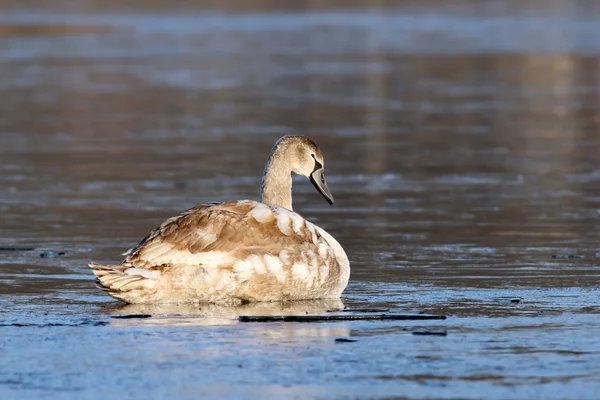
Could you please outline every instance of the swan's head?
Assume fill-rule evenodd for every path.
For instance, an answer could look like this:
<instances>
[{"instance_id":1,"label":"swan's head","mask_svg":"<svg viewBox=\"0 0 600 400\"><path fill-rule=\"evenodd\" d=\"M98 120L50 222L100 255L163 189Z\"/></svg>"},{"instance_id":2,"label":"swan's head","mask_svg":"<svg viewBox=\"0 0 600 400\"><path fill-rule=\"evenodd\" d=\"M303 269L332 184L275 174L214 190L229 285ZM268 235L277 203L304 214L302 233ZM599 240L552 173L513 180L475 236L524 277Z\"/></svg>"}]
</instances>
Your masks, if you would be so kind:
<instances>
[{"instance_id":1,"label":"swan's head","mask_svg":"<svg viewBox=\"0 0 600 400\"><path fill-rule=\"evenodd\" d=\"M326 182L324 170L324 158L319 148L311 139L306 136L284 136L277 143L276 148L282 145L286 147L285 155L293 173L307 177L315 187L323 196L329 204L333 204L334 200Z\"/></svg>"}]
</instances>

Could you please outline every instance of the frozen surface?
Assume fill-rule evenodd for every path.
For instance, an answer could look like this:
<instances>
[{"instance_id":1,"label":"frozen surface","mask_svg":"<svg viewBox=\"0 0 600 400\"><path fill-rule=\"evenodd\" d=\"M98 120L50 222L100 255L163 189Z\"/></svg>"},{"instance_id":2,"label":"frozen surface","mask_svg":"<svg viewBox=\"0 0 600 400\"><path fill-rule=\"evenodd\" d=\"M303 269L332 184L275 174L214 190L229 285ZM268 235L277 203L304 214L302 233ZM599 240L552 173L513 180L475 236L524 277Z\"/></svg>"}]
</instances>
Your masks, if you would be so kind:
<instances>
[{"instance_id":1,"label":"frozen surface","mask_svg":"<svg viewBox=\"0 0 600 400\"><path fill-rule=\"evenodd\" d=\"M332 398L347 397L596 399L600 390L600 73L600 16L596 1L503 2L329 2L328 6L293 1L278 9L233 1L201 7L192 2L142 1L0 1L0 284L0 399L176 398ZM306 181L295 180L294 209L332 233L348 251L353 276L341 302L251 305L235 308L212 306L121 306L96 289L87 262L114 262L165 218L204 201L256 198L263 164L275 139L291 132L310 134L322 147L336 204L330 208ZM364 321L309 323L237 323L237 315L319 314L341 307L389 307L392 312L446 314L445 321ZM416 336L413 331L446 331L448 336ZM145 319L114 319L126 314L151 314ZM338 338L351 338L357 342L334 342Z\"/></svg>"}]
</instances>

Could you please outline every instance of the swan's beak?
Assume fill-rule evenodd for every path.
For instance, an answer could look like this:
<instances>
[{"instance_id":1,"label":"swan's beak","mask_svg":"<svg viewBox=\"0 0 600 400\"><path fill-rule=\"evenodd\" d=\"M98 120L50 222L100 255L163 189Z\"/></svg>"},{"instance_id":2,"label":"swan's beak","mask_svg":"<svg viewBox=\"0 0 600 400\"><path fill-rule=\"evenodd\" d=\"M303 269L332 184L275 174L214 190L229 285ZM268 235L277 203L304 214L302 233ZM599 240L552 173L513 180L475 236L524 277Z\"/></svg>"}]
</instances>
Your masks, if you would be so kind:
<instances>
[{"instance_id":1,"label":"swan's beak","mask_svg":"<svg viewBox=\"0 0 600 400\"><path fill-rule=\"evenodd\" d=\"M309 178L312 183L315 187L323 196L330 205L332 205L334 201L333 197L328 187L326 182L323 168L319 168L314 170L311 174Z\"/></svg>"}]
</instances>

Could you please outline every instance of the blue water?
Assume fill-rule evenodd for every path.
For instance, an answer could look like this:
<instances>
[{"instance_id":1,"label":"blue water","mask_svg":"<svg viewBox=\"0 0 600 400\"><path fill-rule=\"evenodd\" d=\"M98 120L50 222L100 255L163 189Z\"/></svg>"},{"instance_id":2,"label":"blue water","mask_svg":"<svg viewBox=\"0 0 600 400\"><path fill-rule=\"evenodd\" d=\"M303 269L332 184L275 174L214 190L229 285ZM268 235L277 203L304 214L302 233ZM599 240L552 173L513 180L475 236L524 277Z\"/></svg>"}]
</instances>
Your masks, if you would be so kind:
<instances>
[{"instance_id":1,"label":"blue water","mask_svg":"<svg viewBox=\"0 0 600 400\"><path fill-rule=\"evenodd\" d=\"M400 2L394 6L289 4L283 9L264 9L235 2L206 6L168 2L61 2L0 4L0 86L0 289L0 399L174 398L381 398L596 398L600 392L599 327L600 144L598 6L595 2ZM351 261L352 278L341 302L248 305L238 308L211 306L122 306L95 288L87 262L118 262L122 254L166 218L201 202L257 197L263 163L276 138L287 133L308 134L322 147L335 206L329 207L304 179L294 180L294 208L304 216L327 229L345 248ZM356 321L312 323L238 323L237 315L324 314L340 307L388 307L392 313L427 313L448 315L441 321ZM147 319L114 319L123 314L151 314ZM447 332L446 336L412 335L423 330ZM43 259L40 253L66 253Z\"/></svg>"}]
</instances>

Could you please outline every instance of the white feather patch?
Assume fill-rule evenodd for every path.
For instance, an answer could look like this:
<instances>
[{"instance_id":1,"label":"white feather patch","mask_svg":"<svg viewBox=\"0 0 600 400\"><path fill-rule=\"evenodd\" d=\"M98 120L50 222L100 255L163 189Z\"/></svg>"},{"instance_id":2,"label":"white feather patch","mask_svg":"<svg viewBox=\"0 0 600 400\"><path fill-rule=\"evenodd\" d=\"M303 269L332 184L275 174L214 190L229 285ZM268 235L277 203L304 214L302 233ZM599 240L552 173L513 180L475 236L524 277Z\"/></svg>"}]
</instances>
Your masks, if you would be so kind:
<instances>
[{"instance_id":1,"label":"white feather patch","mask_svg":"<svg viewBox=\"0 0 600 400\"><path fill-rule=\"evenodd\" d=\"M301 228L302 228L304 224L304 220L301 216L296 213L290 213L290 214L292 221L292 227L295 233L299 235L303 234L302 233Z\"/></svg>"},{"instance_id":2,"label":"white feather patch","mask_svg":"<svg viewBox=\"0 0 600 400\"><path fill-rule=\"evenodd\" d=\"M128 249L125 253L122 253L123 256L128 256L132 254L135 248L131 247L133 248Z\"/></svg>"},{"instance_id":3,"label":"white feather patch","mask_svg":"<svg viewBox=\"0 0 600 400\"><path fill-rule=\"evenodd\" d=\"M279 208L277 214L276 212L277 225L279 229L284 235L289 236L293 233L292 232L290 228L290 220L291 214L289 211L282 208Z\"/></svg>"},{"instance_id":4,"label":"white feather patch","mask_svg":"<svg viewBox=\"0 0 600 400\"><path fill-rule=\"evenodd\" d=\"M250 211L246 214L254 218L257 222L262 223L268 219L272 214L272 213L271 209L267 206L261 203L259 203Z\"/></svg>"},{"instance_id":5,"label":"white feather patch","mask_svg":"<svg viewBox=\"0 0 600 400\"><path fill-rule=\"evenodd\" d=\"M267 272L267 268L264 261L263 261L262 257L253 254L247 257L246 260L249 264L251 264L257 274L263 274Z\"/></svg>"},{"instance_id":6,"label":"white feather patch","mask_svg":"<svg viewBox=\"0 0 600 400\"><path fill-rule=\"evenodd\" d=\"M325 259L328 256L330 248L328 244L324 241L321 241L318 246L318 252L320 257Z\"/></svg>"},{"instance_id":7,"label":"white feather patch","mask_svg":"<svg viewBox=\"0 0 600 400\"><path fill-rule=\"evenodd\" d=\"M307 222L306 224L307 228L311 234L311 237L313 244L317 245L318 241L318 237L314 226L312 223Z\"/></svg>"},{"instance_id":8,"label":"white feather patch","mask_svg":"<svg viewBox=\"0 0 600 400\"><path fill-rule=\"evenodd\" d=\"M157 279L160 275L160 271L154 271L132 267L132 268L125 269L124 272L129 275L138 275L148 279Z\"/></svg>"},{"instance_id":9,"label":"white feather patch","mask_svg":"<svg viewBox=\"0 0 600 400\"><path fill-rule=\"evenodd\" d=\"M306 281L308 279L309 275L309 271L307 265L301 262L298 262L293 265L291 269L293 277L302 281Z\"/></svg>"},{"instance_id":10,"label":"white feather patch","mask_svg":"<svg viewBox=\"0 0 600 400\"><path fill-rule=\"evenodd\" d=\"M279 254L279 257L282 263L286 265L291 265L292 261L292 256L291 251L283 249L285 250L281 250Z\"/></svg>"},{"instance_id":11,"label":"white feather patch","mask_svg":"<svg viewBox=\"0 0 600 400\"><path fill-rule=\"evenodd\" d=\"M202 238L206 245L213 243L217 240L217 236L215 233L200 229L198 229L194 231L194 233L198 238Z\"/></svg>"},{"instance_id":12,"label":"white feather patch","mask_svg":"<svg viewBox=\"0 0 600 400\"><path fill-rule=\"evenodd\" d=\"M282 269L283 264L280 259L269 254L265 254L264 258L267 266L270 273L276 276L277 280L280 282L285 282L287 273Z\"/></svg>"},{"instance_id":13,"label":"white feather patch","mask_svg":"<svg viewBox=\"0 0 600 400\"><path fill-rule=\"evenodd\" d=\"M244 260L240 260L233 264L233 269L239 281L246 281L250 279L254 274L254 269L251 264Z\"/></svg>"},{"instance_id":14,"label":"white feather patch","mask_svg":"<svg viewBox=\"0 0 600 400\"><path fill-rule=\"evenodd\" d=\"M329 266L324 264L320 266L320 282L323 283L326 279L328 277L329 271Z\"/></svg>"}]
</instances>

